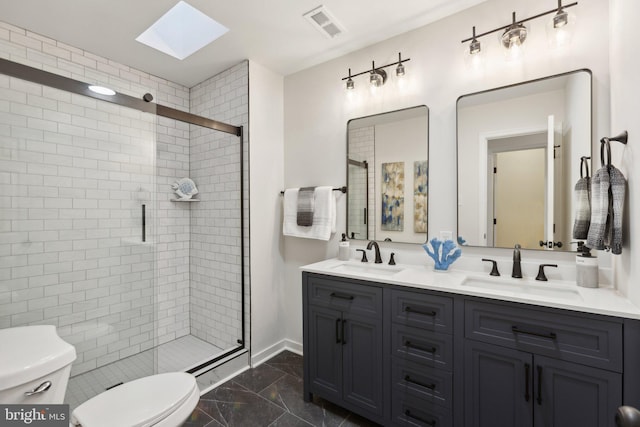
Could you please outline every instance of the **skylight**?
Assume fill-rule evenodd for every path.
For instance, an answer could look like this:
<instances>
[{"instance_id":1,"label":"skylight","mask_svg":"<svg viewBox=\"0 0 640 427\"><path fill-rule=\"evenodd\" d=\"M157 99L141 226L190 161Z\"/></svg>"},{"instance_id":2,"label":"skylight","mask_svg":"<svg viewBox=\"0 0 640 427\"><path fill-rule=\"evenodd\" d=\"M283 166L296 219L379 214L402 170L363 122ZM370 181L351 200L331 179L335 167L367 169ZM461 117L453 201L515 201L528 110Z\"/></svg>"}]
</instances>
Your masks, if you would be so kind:
<instances>
[{"instance_id":1,"label":"skylight","mask_svg":"<svg viewBox=\"0 0 640 427\"><path fill-rule=\"evenodd\" d=\"M180 1L171 9L160 18L149 28L135 39L140 42L180 60L184 59L220 37L228 31L228 29L208 16L188 4L184 1Z\"/></svg>"}]
</instances>

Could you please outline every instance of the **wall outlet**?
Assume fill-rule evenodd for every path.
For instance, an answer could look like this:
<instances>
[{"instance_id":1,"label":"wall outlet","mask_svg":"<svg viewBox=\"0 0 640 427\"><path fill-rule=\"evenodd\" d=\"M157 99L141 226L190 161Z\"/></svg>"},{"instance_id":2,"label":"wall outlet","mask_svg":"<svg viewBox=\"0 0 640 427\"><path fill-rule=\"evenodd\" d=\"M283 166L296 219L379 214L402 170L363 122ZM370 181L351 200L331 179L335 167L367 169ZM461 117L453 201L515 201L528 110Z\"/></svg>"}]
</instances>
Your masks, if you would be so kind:
<instances>
[{"instance_id":1,"label":"wall outlet","mask_svg":"<svg viewBox=\"0 0 640 427\"><path fill-rule=\"evenodd\" d=\"M452 231L440 231L440 240L444 241L447 240L451 240L453 239L453 235Z\"/></svg>"}]
</instances>

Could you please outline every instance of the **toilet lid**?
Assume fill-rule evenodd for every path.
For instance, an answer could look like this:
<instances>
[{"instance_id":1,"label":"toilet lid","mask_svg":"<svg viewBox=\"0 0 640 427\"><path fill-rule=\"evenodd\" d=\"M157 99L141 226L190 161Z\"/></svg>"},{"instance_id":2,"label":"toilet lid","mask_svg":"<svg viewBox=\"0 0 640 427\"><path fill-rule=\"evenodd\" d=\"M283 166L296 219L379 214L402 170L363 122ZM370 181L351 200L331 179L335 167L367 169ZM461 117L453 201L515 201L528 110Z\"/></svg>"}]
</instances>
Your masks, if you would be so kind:
<instances>
[{"instance_id":1,"label":"toilet lid","mask_svg":"<svg viewBox=\"0 0 640 427\"><path fill-rule=\"evenodd\" d=\"M85 427L103 427L126 426L136 427L151 426L171 414L185 402L193 391L197 387L195 377L189 374L181 372L174 372L149 376L126 383L106 391L82 404L73 411L72 421Z\"/></svg>"}]
</instances>

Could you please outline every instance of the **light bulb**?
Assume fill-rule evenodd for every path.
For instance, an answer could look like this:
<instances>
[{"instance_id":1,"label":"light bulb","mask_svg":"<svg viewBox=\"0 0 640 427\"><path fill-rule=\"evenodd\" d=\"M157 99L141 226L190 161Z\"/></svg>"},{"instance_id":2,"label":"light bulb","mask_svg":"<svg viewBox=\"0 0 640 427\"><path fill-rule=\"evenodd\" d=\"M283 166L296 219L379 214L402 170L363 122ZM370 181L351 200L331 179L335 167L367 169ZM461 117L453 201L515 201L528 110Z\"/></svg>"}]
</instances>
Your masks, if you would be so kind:
<instances>
[{"instance_id":1,"label":"light bulb","mask_svg":"<svg viewBox=\"0 0 640 427\"><path fill-rule=\"evenodd\" d=\"M575 15L567 12L563 9L559 9L557 13L547 22L546 27L547 39L551 48L556 49L560 49L570 45L573 35L575 27Z\"/></svg>"}]
</instances>

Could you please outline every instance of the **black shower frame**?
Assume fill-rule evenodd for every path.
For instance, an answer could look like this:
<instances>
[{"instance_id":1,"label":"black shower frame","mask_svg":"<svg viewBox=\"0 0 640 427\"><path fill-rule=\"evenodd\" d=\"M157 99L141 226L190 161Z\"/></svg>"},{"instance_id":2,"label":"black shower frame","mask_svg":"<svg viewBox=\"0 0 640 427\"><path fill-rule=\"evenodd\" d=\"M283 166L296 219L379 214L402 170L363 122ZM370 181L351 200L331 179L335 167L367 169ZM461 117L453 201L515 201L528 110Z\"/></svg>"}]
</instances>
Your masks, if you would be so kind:
<instances>
[{"instance_id":1,"label":"black shower frame","mask_svg":"<svg viewBox=\"0 0 640 427\"><path fill-rule=\"evenodd\" d=\"M246 349L245 294L245 254L244 209L245 205L244 196L244 135L243 126L235 126L151 102L154 98L149 94L144 94L139 98L117 92L113 95L104 95L94 92L89 89L90 84L12 61L0 57L0 73L12 77L76 94L81 95L164 117L230 134L239 137L241 147L240 152L240 223L241 239L240 252L241 264L241 326L242 336L237 342L239 346L209 360L186 371L188 373L201 375L218 366L217 362L227 358L232 359L240 355Z\"/></svg>"}]
</instances>

